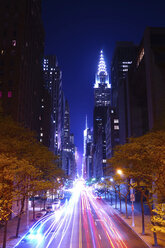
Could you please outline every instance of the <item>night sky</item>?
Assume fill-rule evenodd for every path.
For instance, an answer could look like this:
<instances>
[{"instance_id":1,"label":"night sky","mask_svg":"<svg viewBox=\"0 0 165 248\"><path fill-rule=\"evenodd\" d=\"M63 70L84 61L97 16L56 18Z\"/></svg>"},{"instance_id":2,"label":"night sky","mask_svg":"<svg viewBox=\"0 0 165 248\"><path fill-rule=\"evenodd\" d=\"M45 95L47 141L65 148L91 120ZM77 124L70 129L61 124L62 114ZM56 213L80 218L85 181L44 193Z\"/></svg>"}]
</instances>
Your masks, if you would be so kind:
<instances>
[{"instance_id":1,"label":"night sky","mask_svg":"<svg viewBox=\"0 0 165 248\"><path fill-rule=\"evenodd\" d=\"M111 60L116 41L132 41L136 44L139 44L146 26L165 26L165 0L120 0L79 0L75 1L65 0L43 0L43 4L42 8L45 33L45 54L53 54L57 55L59 65L62 71L63 85L64 93L70 105L71 125L71 130L75 136L75 144L78 148L79 152L83 153L83 131L85 127L85 118L87 113L88 119L88 127L93 127L93 102L94 98L93 87L98 64L100 50L103 49L108 71L110 71Z\"/></svg>"}]
</instances>

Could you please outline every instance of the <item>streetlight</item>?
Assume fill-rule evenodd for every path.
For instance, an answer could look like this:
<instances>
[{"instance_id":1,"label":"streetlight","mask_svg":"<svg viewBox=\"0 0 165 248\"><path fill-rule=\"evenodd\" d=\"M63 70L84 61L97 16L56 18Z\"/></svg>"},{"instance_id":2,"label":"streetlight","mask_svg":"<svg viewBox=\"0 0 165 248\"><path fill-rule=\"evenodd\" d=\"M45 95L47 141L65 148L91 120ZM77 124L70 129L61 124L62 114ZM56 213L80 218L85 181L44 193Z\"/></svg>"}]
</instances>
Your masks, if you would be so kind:
<instances>
[{"instance_id":1,"label":"streetlight","mask_svg":"<svg viewBox=\"0 0 165 248\"><path fill-rule=\"evenodd\" d=\"M117 169L117 174L122 175L123 173L124 172L120 169Z\"/></svg>"}]
</instances>

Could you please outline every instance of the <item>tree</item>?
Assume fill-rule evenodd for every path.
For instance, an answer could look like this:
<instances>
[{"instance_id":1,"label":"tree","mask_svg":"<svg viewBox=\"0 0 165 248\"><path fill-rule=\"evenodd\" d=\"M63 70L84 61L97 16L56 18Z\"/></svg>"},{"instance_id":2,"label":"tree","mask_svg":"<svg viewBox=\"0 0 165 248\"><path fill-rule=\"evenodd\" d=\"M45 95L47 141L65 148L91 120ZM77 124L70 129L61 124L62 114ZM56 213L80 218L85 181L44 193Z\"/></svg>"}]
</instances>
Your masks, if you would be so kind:
<instances>
[{"instance_id":1,"label":"tree","mask_svg":"<svg viewBox=\"0 0 165 248\"><path fill-rule=\"evenodd\" d=\"M116 168L120 166L123 168L124 173L129 179L132 178L136 184L136 188L141 194L142 219L142 225L143 229L142 232L144 232L144 216L143 197L145 197L150 210L151 220L153 215L152 209L153 203L153 196L156 194L162 196L163 192L165 192L165 183L163 180L162 173L164 173L165 168L164 164L165 158L165 131L154 131L156 132L151 132L143 136L136 138L131 138L127 144L120 146L116 147L115 152L113 158L109 160L110 166ZM154 232L155 245L157 245L156 233Z\"/></svg>"},{"instance_id":2,"label":"tree","mask_svg":"<svg viewBox=\"0 0 165 248\"><path fill-rule=\"evenodd\" d=\"M1 115L0 119L0 186L1 191L0 192L0 219L5 222L4 247L6 246L6 241L7 223L11 214L12 210L12 205L13 201L19 200L21 204L20 211L18 215L18 223L16 232L16 236L18 236L21 219L21 217L24 211L25 199L31 195L35 195L39 191L46 191L54 186L54 182L57 177L63 175L63 172L58 168L56 163L57 157L45 147L36 140L35 134L28 129L23 127L19 124L13 121L11 118Z\"/></svg>"},{"instance_id":3,"label":"tree","mask_svg":"<svg viewBox=\"0 0 165 248\"><path fill-rule=\"evenodd\" d=\"M154 232L160 232L165 233L165 207L164 209L163 204L157 204L153 210L153 213L155 213L152 217L152 223L151 230Z\"/></svg>"}]
</instances>

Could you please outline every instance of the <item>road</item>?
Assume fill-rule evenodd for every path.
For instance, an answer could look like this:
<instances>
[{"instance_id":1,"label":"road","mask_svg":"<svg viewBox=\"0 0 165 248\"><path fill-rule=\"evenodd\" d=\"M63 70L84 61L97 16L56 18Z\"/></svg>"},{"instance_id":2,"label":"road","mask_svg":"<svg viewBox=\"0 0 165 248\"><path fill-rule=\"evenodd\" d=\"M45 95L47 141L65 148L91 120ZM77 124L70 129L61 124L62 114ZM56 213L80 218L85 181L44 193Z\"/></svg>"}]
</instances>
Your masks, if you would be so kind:
<instances>
[{"instance_id":1,"label":"road","mask_svg":"<svg viewBox=\"0 0 165 248\"><path fill-rule=\"evenodd\" d=\"M72 195L69 201L66 201L64 205L54 213L47 215L40 220L30 229L28 234L24 236L22 240L14 247L21 248L60 248L110 248L108 247L117 248L146 248L148 247L122 220L109 205L100 199L95 199L95 198L90 190L78 184L73 189Z\"/></svg>"}]
</instances>

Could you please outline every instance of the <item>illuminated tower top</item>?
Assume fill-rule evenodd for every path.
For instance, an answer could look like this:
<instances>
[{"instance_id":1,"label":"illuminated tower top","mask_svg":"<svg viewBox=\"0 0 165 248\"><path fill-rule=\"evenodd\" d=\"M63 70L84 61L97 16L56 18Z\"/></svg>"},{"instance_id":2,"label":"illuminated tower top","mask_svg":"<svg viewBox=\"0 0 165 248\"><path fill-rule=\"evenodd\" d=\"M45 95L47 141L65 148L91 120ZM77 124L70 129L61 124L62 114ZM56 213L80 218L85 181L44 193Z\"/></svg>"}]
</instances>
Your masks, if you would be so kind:
<instances>
[{"instance_id":1,"label":"illuminated tower top","mask_svg":"<svg viewBox=\"0 0 165 248\"><path fill-rule=\"evenodd\" d=\"M100 55L98 67L98 70L96 74L94 87L95 101L95 106L110 106L111 85L109 82L109 75L107 71L106 65L104 57L103 50L101 50Z\"/></svg>"},{"instance_id":2,"label":"illuminated tower top","mask_svg":"<svg viewBox=\"0 0 165 248\"><path fill-rule=\"evenodd\" d=\"M98 66L98 70L97 75L101 75L99 74L103 73L106 75L107 75L106 64L104 59L103 50L101 50L100 54L100 58Z\"/></svg>"}]
</instances>

